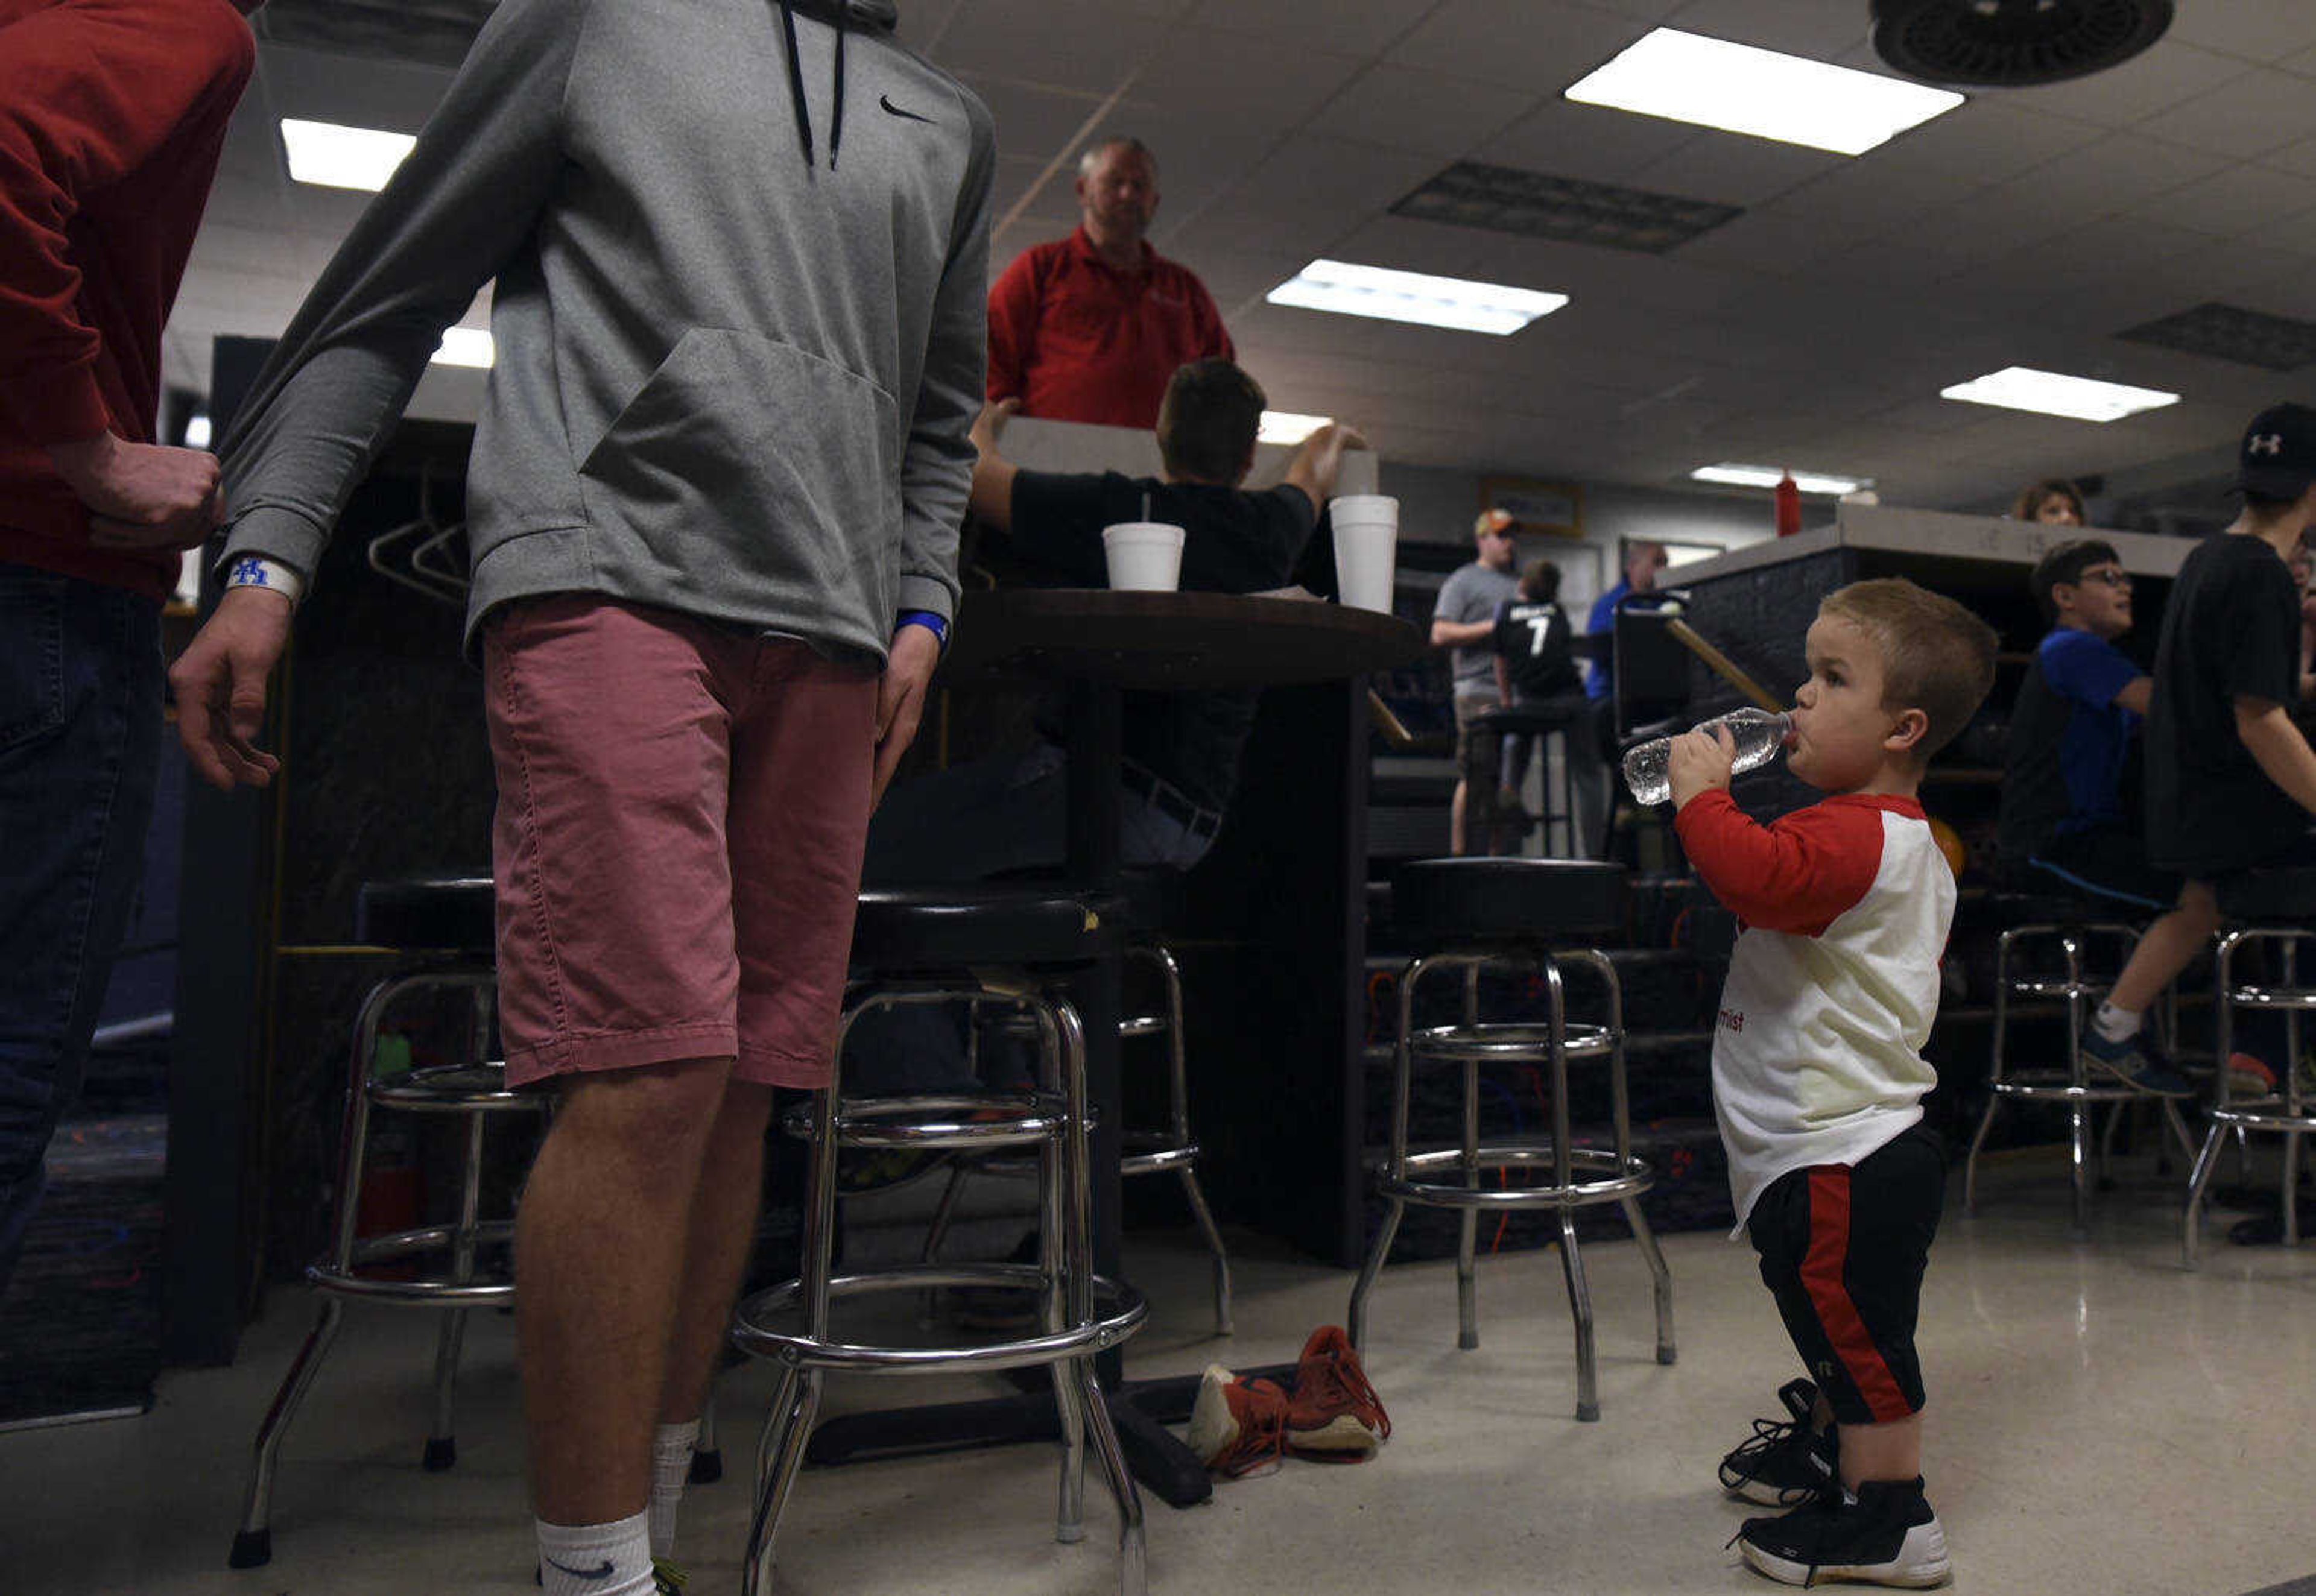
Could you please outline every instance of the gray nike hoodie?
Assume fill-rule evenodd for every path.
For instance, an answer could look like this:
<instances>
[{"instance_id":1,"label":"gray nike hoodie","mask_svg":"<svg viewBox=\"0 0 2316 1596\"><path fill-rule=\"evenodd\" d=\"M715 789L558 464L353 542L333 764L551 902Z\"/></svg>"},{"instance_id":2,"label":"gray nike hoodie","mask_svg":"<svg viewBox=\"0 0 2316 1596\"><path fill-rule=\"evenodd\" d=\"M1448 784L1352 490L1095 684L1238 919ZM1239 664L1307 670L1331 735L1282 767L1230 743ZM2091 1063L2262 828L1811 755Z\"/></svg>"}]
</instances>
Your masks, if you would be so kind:
<instances>
[{"instance_id":1,"label":"gray nike hoodie","mask_svg":"<svg viewBox=\"0 0 2316 1596\"><path fill-rule=\"evenodd\" d=\"M469 647L492 608L528 595L586 590L803 638L822 649L884 657L898 611L954 612L957 540L975 456L966 433L983 395L993 120L977 97L895 41L893 0L502 0L415 147L323 273L235 421L226 446L230 532L224 560L264 553L310 576L333 526L404 409L442 332L493 278L495 359L468 468Z\"/></svg>"}]
</instances>

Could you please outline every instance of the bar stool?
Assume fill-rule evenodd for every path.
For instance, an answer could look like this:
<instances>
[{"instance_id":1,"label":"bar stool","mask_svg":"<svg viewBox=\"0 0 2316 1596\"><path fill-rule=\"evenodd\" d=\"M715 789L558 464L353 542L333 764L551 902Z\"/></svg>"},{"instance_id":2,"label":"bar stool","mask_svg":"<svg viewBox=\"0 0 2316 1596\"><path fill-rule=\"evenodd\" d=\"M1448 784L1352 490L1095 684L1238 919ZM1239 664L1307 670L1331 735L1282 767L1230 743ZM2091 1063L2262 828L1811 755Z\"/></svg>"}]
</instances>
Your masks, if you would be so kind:
<instances>
[{"instance_id":1,"label":"bar stool","mask_svg":"<svg viewBox=\"0 0 2316 1596\"><path fill-rule=\"evenodd\" d=\"M1613 963L1596 948L1553 948L1553 939L1619 932L1626 918L1626 875L1620 866L1587 861L1465 858L1422 861L1401 868L1394 877L1394 920L1412 945L1439 947L1409 964L1401 982L1390 1148L1378 1189L1389 1206L1350 1300L1349 1326L1354 1346L1363 1345L1367 1301L1409 1204L1458 1210L1461 1222L1457 1265L1460 1349L1478 1346L1474 1266L1479 1214L1524 1209L1556 1209L1578 1361L1578 1420L1599 1419L1592 1309L1573 1218L1581 1206L1619 1204L1653 1277L1658 1362L1675 1362L1670 1274L1636 1199L1654 1183L1651 1166L1632 1154L1620 988ZM1553 1124L1550 1139L1482 1142L1479 1118L1481 1066L1532 1063L1548 1068ZM1412 1069L1418 1063L1463 1066L1461 1145L1412 1154L1408 1145ZM1489 965L1540 972L1548 996L1549 1019L1543 1024L1482 1021L1479 975ZM1612 1100L1611 1146L1606 1148L1577 1146L1570 1123L1569 1063L1606 1060ZM1447 970L1464 974L1464 1018L1460 1024L1414 1030L1415 990L1426 976ZM1571 1024L1567 1019L1562 965L1577 964L1598 975L1605 994L1603 1024ZM1480 1185L1482 1173L1512 1168L1545 1170L1546 1185L1490 1190Z\"/></svg>"},{"instance_id":2,"label":"bar stool","mask_svg":"<svg viewBox=\"0 0 2316 1596\"><path fill-rule=\"evenodd\" d=\"M2316 1130L2316 1097L2303 1089L2300 1072L2301 1015L2316 1011L2316 986L2303 986L2296 969L2300 944L2316 941L2316 866L2255 872L2221 884L2217 894L2223 919L2238 924L2223 929L2215 944L2216 1056L2224 1062L2231 1052L2237 1009L2280 1013L2285 1020L2285 1051L2280 1089L2241 1102L2233 1100L2230 1069L2220 1068L2205 1137L2191 1173L2183 1220L2182 1255L2185 1267L2197 1267L2202 1203L2227 1133L2281 1133L2285 1138L2281 1190L2283 1240L2285 1246L2298 1246L2297 1188L2302 1135ZM2278 984L2270 986L2235 980L2234 959L2247 946L2271 944L2278 956Z\"/></svg>"},{"instance_id":3,"label":"bar stool","mask_svg":"<svg viewBox=\"0 0 2316 1596\"><path fill-rule=\"evenodd\" d=\"M1536 821L1547 856L1554 847L1552 829L1556 821L1562 828L1563 856L1588 856L1594 839L1578 838L1573 769L1567 755L1572 738L1594 735L1591 701L1572 697L1509 705L1483 714L1480 725L1504 737L1532 736L1538 740L1537 752L1543 762L1542 789L1545 807ZM1560 748L1559 781L1554 783L1552 750L1556 740Z\"/></svg>"},{"instance_id":4,"label":"bar stool","mask_svg":"<svg viewBox=\"0 0 2316 1596\"><path fill-rule=\"evenodd\" d=\"M1127 870L1118 884L1126 918L1125 962L1155 971L1161 1007L1120 1020L1120 1040L1166 1039L1170 1107L1163 1125L1149 1130L1122 1130L1121 1178L1172 1173L1179 1176L1194 1219L1212 1255L1216 1336L1234 1334L1231 1277L1226 1250L1196 1171L1203 1151L1190 1127L1186 1069L1182 992L1179 963L1161 937L1163 927L1181 924L1180 871L1150 868ZM926 1264L937 1262L966 1179L972 1173L1034 1179L1037 1165L1018 1157L957 1159L936 1210L922 1255Z\"/></svg>"},{"instance_id":5,"label":"bar stool","mask_svg":"<svg viewBox=\"0 0 2316 1596\"><path fill-rule=\"evenodd\" d=\"M1120 908L1116 900L1074 898L1055 888L966 887L927 891L870 891L860 896L853 941L854 976L837 1043L864 1013L895 1005L963 1003L1010 1006L1032 1017L1039 1037L1039 1085L1011 1095L844 1098L837 1079L783 1120L784 1130L811 1146L801 1277L749 1297L738 1308L732 1337L742 1350L780 1364L779 1384L758 1451L758 1495L743 1580L746 1596L770 1590L774 1538L810 1436L827 1371L920 1376L1047 1366L1053 1380L1063 1450L1056 1538L1082 1539L1084 1438L1089 1431L1119 1512L1120 1596L1144 1596L1146 1576L1142 1508L1094 1371L1094 1355L1128 1340L1147 1317L1141 1294L1093 1273L1089 1138L1082 1021L1048 979L1118 951ZM1039 1164L1040 1255L1038 1264L928 1264L841 1276L833 1274L836 1154L843 1148L973 1150L1034 1148ZM837 1299L966 1286L1010 1288L1032 1294L1042 1308L1041 1331L976 1346L905 1347L840 1338L831 1322Z\"/></svg>"},{"instance_id":6,"label":"bar stool","mask_svg":"<svg viewBox=\"0 0 2316 1596\"><path fill-rule=\"evenodd\" d=\"M456 1462L452 1398L467 1313L512 1304L515 1286L503 1252L485 1267L483 1249L503 1249L512 1241L512 1220L481 1220L478 1210L485 1125L496 1117L542 1114L549 1104L543 1095L506 1089L503 1065L490 1053L494 1002L493 882L487 878L443 878L365 882L358 899L356 937L403 954L401 967L374 986L363 1000L354 1026L330 1251L304 1272L323 1299L318 1317L291 1364L257 1432L242 1521L228 1561L235 1569L263 1565L271 1557L270 1501L281 1441L336 1336L346 1299L439 1310L433 1423L422 1459L426 1470L445 1471ZM355 1233L373 1110L451 1117L464 1130L460 1200L457 1219L360 1239ZM390 1007L415 994L462 992L471 1007L471 1048L466 1060L387 1077L374 1077L371 1065L381 1022ZM381 1278L372 1265L432 1260L414 1278Z\"/></svg>"},{"instance_id":7,"label":"bar stool","mask_svg":"<svg viewBox=\"0 0 2316 1596\"><path fill-rule=\"evenodd\" d=\"M2069 1113L2073 1224L2078 1232L2087 1229L2087 1198L2091 1153L2091 1114L2097 1104L2113 1104L2097 1149L2098 1176L2104 1184L2116 1130L2126 1107L2148 1095L2118 1079L2092 1079L2080 1049L2089 1005L2109 990L2113 977L2098 978L2089 973L2088 954L2101 943L2111 952L2101 966L2119 971L2128 962L2141 934L2133 926L2095 919L2097 906L2041 898L2001 899L2018 912L2044 917L2041 922L2010 927L1997 936L1989 1096L1965 1157L1964 1211L1975 1214L1975 1164L1999 1110L2005 1102L2065 1104ZM2066 1020L2066 1064L2014 1068L2009 1062L2007 1035L2013 997L2064 1003ZM2165 1128L2189 1157L2195 1148L2172 1100L2160 1098ZM2026 973L2030 950L2055 949L2059 969L2052 972L2048 957Z\"/></svg>"}]
</instances>

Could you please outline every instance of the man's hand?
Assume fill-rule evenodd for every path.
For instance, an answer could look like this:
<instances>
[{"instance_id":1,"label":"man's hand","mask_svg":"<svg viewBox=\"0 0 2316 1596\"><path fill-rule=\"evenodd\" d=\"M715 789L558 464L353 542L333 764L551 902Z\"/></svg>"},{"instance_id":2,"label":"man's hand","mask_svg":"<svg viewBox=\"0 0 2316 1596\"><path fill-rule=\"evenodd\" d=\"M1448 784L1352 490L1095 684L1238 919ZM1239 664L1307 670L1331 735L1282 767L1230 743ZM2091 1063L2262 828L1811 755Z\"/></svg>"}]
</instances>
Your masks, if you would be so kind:
<instances>
[{"instance_id":1,"label":"man's hand","mask_svg":"<svg viewBox=\"0 0 2316 1596\"><path fill-rule=\"evenodd\" d=\"M281 766L278 758L253 746L264 715L268 677L288 643L292 606L285 595L264 588L231 588L168 674L177 705L179 736L196 770L213 785L229 792L236 784L265 786Z\"/></svg>"},{"instance_id":2,"label":"man's hand","mask_svg":"<svg viewBox=\"0 0 2316 1596\"><path fill-rule=\"evenodd\" d=\"M1732 781L1735 745L1726 728L1715 725L1710 734L1697 730L1679 734L1672 739L1668 766L1671 797L1677 812L1693 798L1708 790L1728 788Z\"/></svg>"},{"instance_id":3,"label":"man's hand","mask_svg":"<svg viewBox=\"0 0 2316 1596\"><path fill-rule=\"evenodd\" d=\"M923 625L907 625L898 628L891 643L889 662L880 680L877 706L877 741L871 798L871 811L880 802L893 773L918 732L930 682L940 657L940 644L933 633Z\"/></svg>"},{"instance_id":4,"label":"man's hand","mask_svg":"<svg viewBox=\"0 0 2316 1596\"><path fill-rule=\"evenodd\" d=\"M200 545L220 521L224 513L218 461L206 451L128 443L108 432L73 443L51 446L47 452L58 473L93 514L92 540L97 546L116 549L184 549Z\"/></svg>"},{"instance_id":5,"label":"man's hand","mask_svg":"<svg viewBox=\"0 0 2316 1596\"><path fill-rule=\"evenodd\" d=\"M1020 409L1020 398L1009 397L983 405L969 430L969 439L983 457L992 456L1008 420Z\"/></svg>"}]
</instances>

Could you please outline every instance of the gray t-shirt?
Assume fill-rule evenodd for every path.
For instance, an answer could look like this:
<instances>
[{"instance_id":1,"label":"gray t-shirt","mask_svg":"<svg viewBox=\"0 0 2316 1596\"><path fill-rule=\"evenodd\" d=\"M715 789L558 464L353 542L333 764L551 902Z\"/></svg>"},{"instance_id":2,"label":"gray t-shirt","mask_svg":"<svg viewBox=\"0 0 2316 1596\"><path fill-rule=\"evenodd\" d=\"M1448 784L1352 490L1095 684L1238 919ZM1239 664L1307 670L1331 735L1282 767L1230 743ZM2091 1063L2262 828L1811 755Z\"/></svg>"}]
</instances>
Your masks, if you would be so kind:
<instances>
[{"instance_id":1,"label":"gray t-shirt","mask_svg":"<svg viewBox=\"0 0 2316 1596\"><path fill-rule=\"evenodd\" d=\"M1517 595L1518 582L1514 576L1474 561L1451 573L1441 587L1432 618L1460 625L1493 620L1501 602ZM1494 696L1493 648L1484 641L1477 646L1452 650L1454 691L1456 697Z\"/></svg>"}]
</instances>

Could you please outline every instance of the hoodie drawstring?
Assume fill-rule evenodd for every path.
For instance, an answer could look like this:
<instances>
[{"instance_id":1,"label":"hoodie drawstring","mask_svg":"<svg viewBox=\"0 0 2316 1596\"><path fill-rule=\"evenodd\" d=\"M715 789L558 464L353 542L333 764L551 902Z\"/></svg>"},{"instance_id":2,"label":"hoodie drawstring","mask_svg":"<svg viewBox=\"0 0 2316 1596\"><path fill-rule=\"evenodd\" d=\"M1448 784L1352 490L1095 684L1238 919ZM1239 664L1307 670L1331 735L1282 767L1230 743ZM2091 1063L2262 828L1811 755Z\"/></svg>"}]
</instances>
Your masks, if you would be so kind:
<instances>
[{"instance_id":1,"label":"hoodie drawstring","mask_svg":"<svg viewBox=\"0 0 2316 1596\"><path fill-rule=\"evenodd\" d=\"M830 170L835 171L842 131L845 103L845 43L847 29L841 16L834 25L836 30L833 72L833 105L830 135Z\"/></svg>"},{"instance_id":2,"label":"hoodie drawstring","mask_svg":"<svg viewBox=\"0 0 2316 1596\"><path fill-rule=\"evenodd\" d=\"M779 0L787 47L789 78L801 142L808 168L816 163L816 154L798 46L792 0ZM845 101L845 21L841 10L833 24L836 33L833 77L833 105L831 130L830 168L834 171L842 137Z\"/></svg>"}]
</instances>

